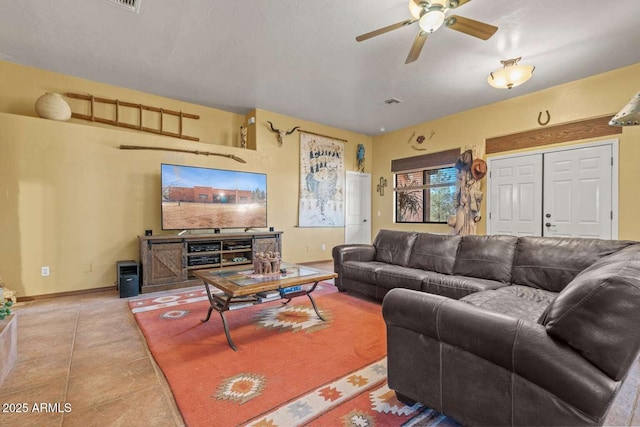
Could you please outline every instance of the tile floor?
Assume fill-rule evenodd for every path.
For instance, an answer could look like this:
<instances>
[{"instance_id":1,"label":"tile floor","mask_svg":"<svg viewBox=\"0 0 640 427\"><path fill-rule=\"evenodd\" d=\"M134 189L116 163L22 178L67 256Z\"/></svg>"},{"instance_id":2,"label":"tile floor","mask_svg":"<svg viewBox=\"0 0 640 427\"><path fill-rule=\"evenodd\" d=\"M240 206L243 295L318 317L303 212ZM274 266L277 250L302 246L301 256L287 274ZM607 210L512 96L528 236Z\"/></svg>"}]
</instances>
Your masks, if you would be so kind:
<instances>
[{"instance_id":1,"label":"tile floor","mask_svg":"<svg viewBox=\"0 0 640 427\"><path fill-rule=\"evenodd\" d=\"M153 426L184 426L183 422L164 377L150 355L143 338L128 307L128 299L120 299L117 292L113 290L17 303L14 311L18 319L18 359L12 371L0 388L0 426ZM636 362L631 374L608 416L607 425L640 425L640 409L637 404L640 387L640 362ZM313 265L318 268L333 270L330 263Z\"/></svg>"}]
</instances>

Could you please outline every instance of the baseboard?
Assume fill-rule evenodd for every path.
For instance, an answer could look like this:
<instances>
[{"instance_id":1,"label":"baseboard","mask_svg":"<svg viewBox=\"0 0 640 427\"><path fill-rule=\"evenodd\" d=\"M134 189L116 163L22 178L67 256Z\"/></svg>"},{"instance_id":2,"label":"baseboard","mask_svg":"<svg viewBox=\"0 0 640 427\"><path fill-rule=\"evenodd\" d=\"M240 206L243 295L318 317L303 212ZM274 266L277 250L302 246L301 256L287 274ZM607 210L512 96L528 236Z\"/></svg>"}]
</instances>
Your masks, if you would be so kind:
<instances>
[{"instance_id":1,"label":"baseboard","mask_svg":"<svg viewBox=\"0 0 640 427\"><path fill-rule=\"evenodd\" d=\"M111 286L73 291L55 293L33 296L17 297L17 302L24 302L33 301L41 299L57 298L58 297L70 296L100 292L111 290L117 290L117 286L113 285Z\"/></svg>"}]
</instances>

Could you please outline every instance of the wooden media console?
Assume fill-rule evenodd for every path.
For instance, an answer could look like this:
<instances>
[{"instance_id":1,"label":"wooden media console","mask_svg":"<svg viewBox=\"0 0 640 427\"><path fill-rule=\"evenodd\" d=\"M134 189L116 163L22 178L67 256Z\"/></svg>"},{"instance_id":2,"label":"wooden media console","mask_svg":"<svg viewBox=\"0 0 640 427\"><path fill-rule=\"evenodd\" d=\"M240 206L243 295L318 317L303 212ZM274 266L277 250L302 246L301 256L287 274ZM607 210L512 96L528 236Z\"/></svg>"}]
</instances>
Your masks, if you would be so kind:
<instances>
[{"instance_id":1,"label":"wooden media console","mask_svg":"<svg viewBox=\"0 0 640 427\"><path fill-rule=\"evenodd\" d=\"M282 252L281 238L283 232L275 231L273 232L247 232L185 235L181 236L175 235L139 236L141 271L141 292L145 293L177 288L199 285L203 282L193 274L196 270L204 269L236 267L240 265L252 265L254 254L260 252Z\"/></svg>"}]
</instances>

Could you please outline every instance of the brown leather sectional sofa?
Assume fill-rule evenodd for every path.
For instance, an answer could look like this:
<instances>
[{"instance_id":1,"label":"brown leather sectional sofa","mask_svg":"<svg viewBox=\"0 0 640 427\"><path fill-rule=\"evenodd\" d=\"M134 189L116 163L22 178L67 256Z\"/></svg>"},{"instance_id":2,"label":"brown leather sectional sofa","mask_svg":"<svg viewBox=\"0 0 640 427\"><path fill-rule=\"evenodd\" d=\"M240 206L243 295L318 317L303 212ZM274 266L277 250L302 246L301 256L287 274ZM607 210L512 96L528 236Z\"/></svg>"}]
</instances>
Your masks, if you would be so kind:
<instances>
[{"instance_id":1,"label":"brown leather sectional sofa","mask_svg":"<svg viewBox=\"0 0 640 427\"><path fill-rule=\"evenodd\" d=\"M418 401L455 419L464 425L602 425L611 404L640 350L640 246L639 242L590 239L500 236L452 236L423 233L381 230L372 245L341 245L333 249L335 271L340 274L335 283L341 291L355 291L383 300L383 313L387 326L389 387L405 402Z\"/></svg>"}]
</instances>

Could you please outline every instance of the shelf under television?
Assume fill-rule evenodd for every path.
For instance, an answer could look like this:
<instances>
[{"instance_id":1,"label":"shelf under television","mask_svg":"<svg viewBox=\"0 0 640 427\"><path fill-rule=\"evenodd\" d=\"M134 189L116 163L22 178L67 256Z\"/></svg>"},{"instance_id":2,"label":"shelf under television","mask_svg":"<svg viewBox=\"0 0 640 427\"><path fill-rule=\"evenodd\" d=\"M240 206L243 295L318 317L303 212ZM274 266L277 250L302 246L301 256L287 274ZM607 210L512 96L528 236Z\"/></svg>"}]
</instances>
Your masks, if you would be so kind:
<instances>
[{"instance_id":1,"label":"shelf under television","mask_svg":"<svg viewBox=\"0 0 640 427\"><path fill-rule=\"evenodd\" d=\"M249 265L253 263L249 260L246 261L238 262L222 262L221 265L223 267L227 267L243 265Z\"/></svg>"},{"instance_id":2,"label":"shelf under television","mask_svg":"<svg viewBox=\"0 0 640 427\"><path fill-rule=\"evenodd\" d=\"M195 270L211 268L219 268L221 267L221 263L214 263L210 264L206 264L198 265L187 266L187 270Z\"/></svg>"},{"instance_id":3,"label":"shelf under television","mask_svg":"<svg viewBox=\"0 0 640 427\"><path fill-rule=\"evenodd\" d=\"M212 251L192 252L188 252L187 256L190 257L204 256L211 255L218 255L222 252L219 250L216 250Z\"/></svg>"},{"instance_id":4,"label":"shelf under television","mask_svg":"<svg viewBox=\"0 0 640 427\"><path fill-rule=\"evenodd\" d=\"M250 252L253 250L250 248L247 248L243 249L239 249L227 250L217 251L224 254L233 253L241 253Z\"/></svg>"}]
</instances>

